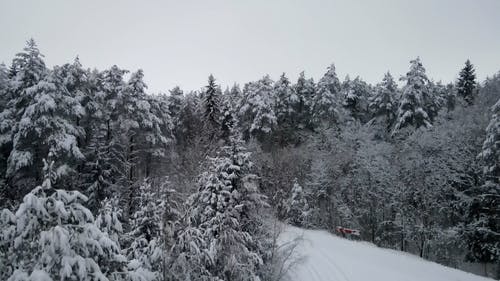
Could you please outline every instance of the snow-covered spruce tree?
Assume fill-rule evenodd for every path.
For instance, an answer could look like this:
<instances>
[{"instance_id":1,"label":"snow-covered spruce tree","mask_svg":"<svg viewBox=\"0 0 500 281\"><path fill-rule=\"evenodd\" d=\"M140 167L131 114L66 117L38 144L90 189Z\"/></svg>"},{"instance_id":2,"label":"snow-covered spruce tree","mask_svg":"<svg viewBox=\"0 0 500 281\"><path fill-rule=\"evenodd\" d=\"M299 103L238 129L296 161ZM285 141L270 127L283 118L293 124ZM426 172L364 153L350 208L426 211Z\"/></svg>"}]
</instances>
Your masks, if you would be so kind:
<instances>
[{"instance_id":1,"label":"snow-covered spruce tree","mask_svg":"<svg viewBox=\"0 0 500 281\"><path fill-rule=\"evenodd\" d=\"M0 63L0 114L4 110L7 105L8 100L7 97L7 91L9 86L9 82L8 71L4 63Z\"/></svg>"},{"instance_id":2,"label":"snow-covered spruce tree","mask_svg":"<svg viewBox=\"0 0 500 281\"><path fill-rule=\"evenodd\" d=\"M176 86L171 90L169 92L168 101L168 105L169 111L173 119L176 120L178 119L182 106L182 101L184 97L184 93L180 87Z\"/></svg>"},{"instance_id":3,"label":"snow-covered spruce tree","mask_svg":"<svg viewBox=\"0 0 500 281\"><path fill-rule=\"evenodd\" d=\"M336 122L338 118L338 113L337 109L340 103L340 83L335 71L335 65L331 64L327 69L327 71L324 75L318 82L313 100L312 108L313 112L312 115L315 124L325 121L328 123Z\"/></svg>"},{"instance_id":4,"label":"snow-covered spruce tree","mask_svg":"<svg viewBox=\"0 0 500 281\"><path fill-rule=\"evenodd\" d=\"M14 126L13 123L21 119L21 117L25 109L33 97L32 92L28 92L29 88L37 84L46 74L47 70L43 58L44 56L40 52L34 40L30 38L22 52L18 53L14 59L10 68L8 76L10 78L11 82L8 88L7 97L7 110L2 113L2 143L10 142L12 141L11 132Z\"/></svg>"},{"instance_id":5,"label":"snow-covered spruce tree","mask_svg":"<svg viewBox=\"0 0 500 281\"><path fill-rule=\"evenodd\" d=\"M7 198L7 189L5 176L6 172L7 160L10 148L8 145L4 146L4 144L8 144L10 142L10 134L5 135L9 138L5 141L1 139L4 135L2 133L4 129L3 126L4 115L4 111L6 108L9 100L8 95L8 91L10 80L8 76L8 72L6 66L2 63L0 63L0 175L0 208L6 204ZM5 130L10 131L10 126L7 122ZM7 111L5 115L8 115Z\"/></svg>"},{"instance_id":6,"label":"snow-covered spruce tree","mask_svg":"<svg viewBox=\"0 0 500 281\"><path fill-rule=\"evenodd\" d=\"M293 225L301 227L309 227L309 216L310 208L308 202L306 193L302 187L298 182L297 179L294 179L293 187L292 187L289 198L287 199L286 206L286 213L287 221Z\"/></svg>"},{"instance_id":7,"label":"snow-covered spruce tree","mask_svg":"<svg viewBox=\"0 0 500 281\"><path fill-rule=\"evenodd\" d=\"M84 114L73 116L74 118L73 122L84 131L77 139L77 143L83 154L85 154L85 148L87 145L87 138L93 117L87 111L91 102L91 84L89 83L90 71L83 68L78 57L76 57L73 62L65 64L60 68L64 86L68 91L71 97L72 97L79 102L83 109ZM75 168L78 176L78 184L82 187L83 175L85 164L84 162L80 162L80 164Z\"/></svg>"},{"instance_id":8,"label":"snow-covered spruce tree","mask_svg":"<svg viewBox=\"0 0 500 281\"><path fill-rule=\"evenodd\" d=\"M221 123L220 131L221 133L221 137L224 141L228 142L231 135L232 130L236 125L237 121L236 120L236 113L234 112L234 108L232 107L232 103L229 96L225 95L224 95L222 100L221 115L222 116Z\"/></svg>"},{"instance_id":9,"label":"snow-covered spruce tree","mask_svg":"<svg viewBox=\"0 0 500 281\"><path fill-rule=\"evenodd\" d=\"M276 134L278 143L283 146L293 141L295 133L296 135L295 128L296 127L295 120L295 110L294 105L298 103L299 99L289 80L284 73L283 73L273 86L276 99L275 108L275 113L277 120Z\"/></svg>"},{"instance_id":10,"label":"snow-covered spruce tree","mask_svg":"<svg viewBox=\"0 0 500 281\"><path fill-rule=\"evenodd\" d=\"M148 181L144 180L138 191L138 195L135 201L137 211L132 216L130 222L130 231L127 235L127 239L131 241L126 251L127 256L135 266L148 270L154 274L154 280L162 280L163 274L166 249L164 243L165 242L163 230L164 219L166 208L166 201L156 192Z\"/></svg>"},{"instance_id":11,"label":"snow-covered spruce tree","mask_svg":"<svg viewBox=\"0 0 500 281\"><path fill-rule=\"evenodd\" d=\"M139 145L145 141L141 136L145 129L153 126L153 116L151 116L150 103L146 100L145 91L147 87L143 80L144 74L140 68L137 72L132 73L124 91L118 105L118 111L122 113L118 117L117 123L118 129L122 139L120 140L123 145L123 153L128 168L127 175L128 186L130 186L136 181L137 177Z\"/></svg>"},{"instance_id":12,"label":"snow-covered spruce tree","mask_svg":"<svg viewBox=\"0 0 500 281\"><path fill-rule=\"evenodd\" d=\"M494 182L499 183L500 181L500 138L500 98L492 108L493 113L489 124L486 129L486 138L483 144L482 153L478 156L484 164L484 168L483 172L485 176L485 180Z\"/></svg>"},{"instance_id":13,"label":"snow-covered spruce tree","mask_svg":"<svg viewBox=\"0 0 500 281\"><path fill-rule=\"evenodd\" d=\"M77 138L83 134L82 129L74 123L78 116L82 116L84 112L78 100L71 96L63 84L60 68L55 66L42 80L29 88L26 93L33 98L26 106L20 120L16 125L13 136L12 150L9 155L7 173L11 180L15 181L32 176L35 182L41 182L42 177L43 159L51 154L56 166L56 171L59 179L58 183L66 187L70 186L65 177L74 172L75 167L84 157L77 143ZM21 191L22 196L25 191Z\"/></svg>"},{"instance_id":14,"label":"snow-covered spruce tree","mask_svg":"<svg viewBox=\"0 0 500 281\"><path fill-rule=\"evenodd\" d=\"M98 213L99 213L95 220L97 227L102 231L108 234L109 238L118 244L120 244L120 240L123 235L123 227L121 221L122 210L118 208L119 204L119 199L116 197L110 199L106 198L100 203L102 203Z\"/></svg>"},{"instance_id":15,"label":"snow-covered spruce tree","mask_svg":"<svg viewBox=\"0 0 500 281\"><path fill-rule=\"evenodd\" d=\"M203 95L203 108L204 116L206 121L205 126L210 139L214 138L218 134L217 129L220 128L221 111L221 92L220 87L216 84L215 79L211 74L208 79L208 84Z\"/></svg>"},{"instance_id":16,"label":"snow-covered spruce tree","mask_svg":"<svg viewBox=\"0 0 500 281\"><path fill-rule=\"evenodd\" d=\"M256 183L256 176L251 173L252 164L240 138L237 134L233 134L229 145L222 148L218 157L210 159L209 171L205 172L200 178L198 192L191 196L188 204L191 206L186 214L184 227L177 233L175 238L176 242L172 249L170 267L170 280L260 280L262 267L265 259L264 253L265 249L263 245L266 240L260 210L266 205L264 196L259 193Z\"/></svg>"},{"instance_id":17,"label":"snow-covered spruce tree","mask_svg":"<svg viewBox=\"0 0 500 281\"><path fill-rule=\"evenodd\" d=\"M120 247L96 226L94 219L90 211L83 206L87 198L77 191L69 191L54 189L52 184L58 176L54 168L54 161L45 164L45 178L41 186L37 187L25 196L15 215L15 232L2 237L1 245L9 245L9 250L12 254L9 259L9 269L1 272L13 272L7 280L11 281L30 280L102 280L102 281L123 279L113 277L122 275L120 271L125 259L120 253Z\"/></svg>"},{"instance_id":18,"label":"snow-covered spruce tree","mask_svg":"<svg viewBox=\"0 0 500 281\"><path fill-rule=\"evenodd\" d=\"M0 211L0 268L2 269L0 272L0 280L6 280L12 274L14 269L12 265L13 265L14 250L11 246L14 239L16 235L16 218L15 214L8 209L4 209Z\"/></svg>"},{"instance_id":19,"label":"snow-covered spruce tree","mask_svg":"<svg viewBox=\"0 0 500 281\"><path fill-rule=\"evenodd\" d=\"M274 130L277 123L277 119L274 111L275 105L275 100L273 88L273 82L267 74L263 78L256 82L252 82L245 85L243 92L244 97L242 106L240 108L239 115L242 122L243 130L246 137L254 136L261 141Z\"/></svg>"},{"instance_id":20,"label":"snow-covered spruce tree","mask_svg":"<svg viewBox=\"0 0 500 281\"><path fill-rule=\"evenodd\" d=\"M362 122L368 121L368 109L370 94L370 86L358 76L352 81L347 80L344 90L344 100L343 105L349 112L353 118Z\"/></svg>"},{"instance_id":21,"label":"snow-covered spruce tree","mask_svg":"<svg viewBox=\"0 0 500 281\"><path fill-rule=\"evenodd\" d=\"M388 71L384 76L382 82L376 85L374 95L370 98L370 102L369 107L372 113L375 118L384 118L388 131L394 120L397 104L397 85L394 80L391 74Z\"/></svg>"},{"instance_id":22,"label":"snow-covered spruce tree","mask_svg":"<svg viewBox=\"0 0 500 281\"><path fill-rule=\"evenodd\" d=\"M402 88L402 94L397 113L393 133L394 134L403 128L412 125L417 128L422 126L427 127L432 127L432 120L426 106L430 98L430 94L429 80L425 73L425 69L422 64L419 57L414 60L410 61L410 70L402 80L406 81L406 85Z\"/></svg>"},{"instance_id":23,"label":"snow-covered spruce tree","mask_svg":"<svg viewBox=\"0 0 500 281\"><path fill-rule=\"evenodd\" d=\"M239 85L240 84L234 84L227 93L226 96L228 99L233 109L236 111L241 103L242 98L242 91Z\"/></svg>"},{"instance_id":24,"label":"snow-covered spruce tree","mask_svg":"<svg viewBox=\"0 0 500 281\"><path fill-rule=\"evenodd\" d=\"M146 100L150 106L150 112L146 115L144 120L139 120L141 127L138 144L141 144L138 150L143 156L140 163L143 168L143 172L144 178L151 178L159 176L160 171L163 167L160 165L162 160L166 157L167 148L173 143L174 139L173 130L174 132L174 124L168 109L168 102L165 95L147 95Z\"/></svg>"},{"instance_id":25,"label":"snow-covered spruce tree","mask_svg":"<svg viewBox=\"0 0 500 281\"><path fill-rule=\"evenodd\" d=\"M298 99L293 106L295 113L295 124L297 124L298 129L313 129L312 116L312 110L313 102L315 95L315 84L312 78L306 79L304 72L301 72L298 79L296 84L293 87Z\"/></svg>"},{"instance_id":26,"label":"snow-covered spruce tree","mask_svg":"<svg viewBox=\"0 0 500 281\"><path fill-rule=\"evenodd\" d=\"M458 95L469 105L473 104L476 95L475 91L476 87L476 79L474 67L469 60L467 60L463 69L460 71L458 80L456 86Z\"/></svg>"},{"instance_id":27,"label":"snow-covered spruce tree","mask_svg":"<svg viewBox=\"0 0 500 281\"><path fill-rule=\"evenodd\" d=\"M500 259L500 163L500 99L492 108L493 114L490 122L486 130L486 138L483 144L482 152L478 156L484 166L483 172L484 176L484 184L475 188L470 191L472 199L470 203L468 212L469 222L467 229L468 250L467 257L469 260L483 263L497 263Z\"/></svg>"},{"instance_id":28,"label":"snow-covered spruce tree","mask_svg":"<svg viewBox=\"0 0 500 281\"><path fill-rule=\"evenodd\" d=\"M122 137L118 120L121 114L122 103L123 95L127 88L126 84L123 80L123 76L127 71L121 69L116 66L112 66L111 68L103 72L94 71L89 77L90 91L90 99L86 104L86 110L89 117L89 126L86 130L86 145L85 150L86 164L84 168L84 185L87 193L90 199L90 204L95 212L100 206L100 201L107 197L111 197L116 194L123 186L127 186L127 175L129 171L126 160L125 147L122 141Z\"/></svg>"},{"instance_id":29,"label":"snow-covered spruce tree","mask_svg":"<svg viewBox=\"0 0 500 281\"><path fill-rule=\"evenodd\" d=\"M34 40L30 39L23 50L15 56L8 74L9 82L3 97L5 105L0 113L0 146L4 160L8 158L12 148L13 135L16 130L17 125L21 119L27 106L33 99L33 92L29 89L38 83L46 74L47 70L41 54ZM2 174L9 185L27 189L23 192L15 192L11 189L4 192L7 198L19 198L20 194L28 192L33 183L32 177L20 178L16 180L7 178L7 171Z\"/></svg>"}]
</instances>

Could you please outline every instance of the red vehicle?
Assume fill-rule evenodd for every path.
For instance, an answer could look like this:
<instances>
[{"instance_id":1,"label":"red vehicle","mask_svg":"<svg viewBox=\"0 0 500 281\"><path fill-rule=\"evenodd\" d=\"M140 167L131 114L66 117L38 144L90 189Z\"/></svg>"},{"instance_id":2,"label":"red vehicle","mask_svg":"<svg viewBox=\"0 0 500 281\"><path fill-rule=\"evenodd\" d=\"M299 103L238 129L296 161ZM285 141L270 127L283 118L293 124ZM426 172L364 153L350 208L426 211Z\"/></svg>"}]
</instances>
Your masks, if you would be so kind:
<instances>
[{"instance_id":1,"label":"red vehicle","mask_svg":"<svg viewBox=\"0 0 500 281\"><path fill-rule=\"evenodd\" d=\"M360 236L360 234L359 230L352 229L341 227L340 226L336 228L337 232L338 232L344 237L346 237L346 235L353 236Z\"/></svg>"}]
</instances>

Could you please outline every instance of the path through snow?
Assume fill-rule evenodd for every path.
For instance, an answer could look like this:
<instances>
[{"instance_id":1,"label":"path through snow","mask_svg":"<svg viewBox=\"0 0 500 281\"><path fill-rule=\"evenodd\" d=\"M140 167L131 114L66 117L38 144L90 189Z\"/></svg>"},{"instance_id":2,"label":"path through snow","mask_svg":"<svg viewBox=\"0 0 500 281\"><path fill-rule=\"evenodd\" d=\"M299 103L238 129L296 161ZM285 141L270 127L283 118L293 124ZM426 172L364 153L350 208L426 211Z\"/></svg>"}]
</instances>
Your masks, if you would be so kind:
<instances>
[{"instance_id":1,"label":"path through snow","mask_svg":"<svg viewBox=\"0 0 500 281\"><path fill-rule=\"evenodd\" d=\"M367 242L352 241L334 236L325 231L313 230L305 230L293 227L287 227L281 238L283 242L292 240L296 237L302 235L303 239L296 252L303 256L304 260L295 269L290 275L292 281L414 281L492 281L486 278L443 266L432 262L426 261L416 256L397 251L379 248Z\"/></svg>"}]
</instances>

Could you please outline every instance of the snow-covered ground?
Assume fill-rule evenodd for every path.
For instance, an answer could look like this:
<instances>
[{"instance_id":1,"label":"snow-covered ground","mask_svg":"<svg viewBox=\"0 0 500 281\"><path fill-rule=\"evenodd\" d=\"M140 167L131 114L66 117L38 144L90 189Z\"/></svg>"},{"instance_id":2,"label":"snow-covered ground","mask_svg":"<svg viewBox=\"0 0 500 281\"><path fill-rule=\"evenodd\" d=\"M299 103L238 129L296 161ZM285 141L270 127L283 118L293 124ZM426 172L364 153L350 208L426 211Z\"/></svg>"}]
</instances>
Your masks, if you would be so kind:
<instances>
[{"instance_id":1,"label":"snow-covered ground","mask_svg":"<svg viewBox=\"0 0 500 281\"><path fill-rule=\"evenodd\" d=\"M304 259L290 274L291 280L296 281L403 281L491 281L492 279L482 277L427 261L413 255L397 251L379 248L367 242L352 241L337 237L325 231L313 230L307 230L288 226L280 238L283 242L292 240L301 235L303 239L297 250L296 254L302 255Z\"/></svg>"}]
</instances>

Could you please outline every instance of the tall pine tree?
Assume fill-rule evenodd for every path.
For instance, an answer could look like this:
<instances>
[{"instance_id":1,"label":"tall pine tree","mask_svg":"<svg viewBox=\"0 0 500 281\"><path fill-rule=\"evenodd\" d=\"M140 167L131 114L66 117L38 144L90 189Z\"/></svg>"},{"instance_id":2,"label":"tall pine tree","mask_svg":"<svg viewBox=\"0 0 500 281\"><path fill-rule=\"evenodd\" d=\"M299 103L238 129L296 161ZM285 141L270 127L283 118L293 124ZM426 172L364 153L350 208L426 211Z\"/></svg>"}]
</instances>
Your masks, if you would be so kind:
<instances>
[{"instance_id":1,"label":"tall pine tree","mask_svg":"<svg viewBox=\"0 0 500 281\"><path fill-rule=\"evenodd\" d=\"M457 92L460 97L462 97L465 102L470 105L474 103L476 84L475 78L476 79L474 66L471 64L470 60L466 60L464 68L460 72L456 87L457 87Z\"/></svg>"},{"instance_id":2,"label":"tall pine tree","mask_svg":"<svg viewBox=\"0 0 500 281\"><path fill-rule=\"evenodd\" d=\"M406 85L402 88L402 95L397 113L393 134L405 127L412 125L417 128L422 126L427 127L431 127L432 123L430 115L426 106L430 97L430 91L429 80L425 73L425 69L422 64L419 57L414 60L410 61L410 70L402 80L406 81Z\"/></svg>"}]
</instances>

